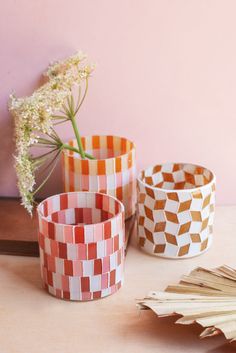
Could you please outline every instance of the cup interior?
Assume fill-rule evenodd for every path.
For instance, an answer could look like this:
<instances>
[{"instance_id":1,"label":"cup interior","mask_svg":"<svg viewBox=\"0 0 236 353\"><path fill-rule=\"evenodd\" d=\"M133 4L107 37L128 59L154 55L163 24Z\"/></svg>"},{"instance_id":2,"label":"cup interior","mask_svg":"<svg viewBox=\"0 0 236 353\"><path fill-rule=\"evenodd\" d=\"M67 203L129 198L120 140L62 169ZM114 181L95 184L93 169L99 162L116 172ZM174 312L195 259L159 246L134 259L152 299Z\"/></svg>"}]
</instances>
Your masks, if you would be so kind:
<instances>
[{"instance_id":1,"label":"cup interior","mask_svg":"<svg viewBox=\"0 0 236 353\"><path fill-rule=\"evenodd\" d=\"M139 179L144 183L152 187L158 188L166 190L172 190L191 189L203 186L208 184L214 179L213 173L209 170L201 166L191 164L181 163L168 163L156 165L145 170L141 172Z\"/></svg>"},{"instance_id":2,"label":"cup interior","mask_svg":"<svg viewBox=\"0 0 236 353\"><path fill-rule=\"evenodd\" d=\"M78 225L95 224L107 221L123 212L123 205L116 199L105 194L86 192L72 192L53 196L43 201L38 207L39 216L43 217L47 221L61 224L72 225Z\"/></svg>"},{"instance_id":3,"label":"cup interior","mask_svg":"<svg viewBox=\"0 0 236 353\"><path fill-rule=\"evenodd\" d=\"M113 158L129 153L134 147L134 143L124 138L116 136L105 136L95 135L93 136L81 137L83 147L86 152L94 156L96 160L103 159ZM69 155L73 155L73 157L80 158L80 154L69 151L66 151ZM72 147L77 147L77 141L72 139L69 143Z\"/></svg>"}]
</instances>

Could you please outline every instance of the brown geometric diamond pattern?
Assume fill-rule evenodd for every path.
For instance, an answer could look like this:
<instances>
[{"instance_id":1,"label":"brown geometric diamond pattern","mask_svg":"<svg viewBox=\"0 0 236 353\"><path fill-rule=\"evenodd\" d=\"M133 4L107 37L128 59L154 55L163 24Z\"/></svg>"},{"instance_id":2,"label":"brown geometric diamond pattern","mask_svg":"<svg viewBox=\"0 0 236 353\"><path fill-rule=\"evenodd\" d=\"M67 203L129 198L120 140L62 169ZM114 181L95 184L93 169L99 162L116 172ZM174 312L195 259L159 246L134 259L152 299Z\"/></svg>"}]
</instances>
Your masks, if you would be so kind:
<instances>
[{"instance_id":1,"label":"brown geometric diamond pattern","mask_svg":"<svg viewBox=\"0 0 236 353\"><path fill-rule=\"evenodd\" d=\"M141 179L148 185L153 186L158 188L178 190L189 189L201 186L208 184L211 179L213 179L213 175L211 171L203 167L196 165L185 163L164 163L166 164L158 165L154 166L147 169L142 172Z\"/></svg>"},{"instance_id":2,"label":"brown geometric diamond pattern","mask_svg":"<svg viewBox=\"0 0 236 353\"><path fill-rule=\"evenodd\" d=\"M139 193L138 198L138 229L139 245L148 252L155 255L172 258L183 257L191 257L199 254L207 250L210 246L212 242L212 228L214 215L215 195L215 183L213 182L193 190L189 189L168 191L152 188L139 181L138 186Z\"/></svg>"}]
</instances>

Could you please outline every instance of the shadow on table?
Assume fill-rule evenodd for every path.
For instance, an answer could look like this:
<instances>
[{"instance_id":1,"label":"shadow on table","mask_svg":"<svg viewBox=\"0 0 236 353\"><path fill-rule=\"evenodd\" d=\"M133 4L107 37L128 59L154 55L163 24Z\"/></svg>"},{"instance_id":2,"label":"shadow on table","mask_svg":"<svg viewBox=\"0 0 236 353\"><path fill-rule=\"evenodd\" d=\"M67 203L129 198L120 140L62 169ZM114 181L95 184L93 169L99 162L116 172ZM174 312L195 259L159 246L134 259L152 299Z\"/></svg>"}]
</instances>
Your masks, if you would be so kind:
<instances>
[{"instance_id":1,"label":"shadow on table","mask_svg":"<svg viewBox=\"0 0 236 353\"><path fill-rule=\"evenodd\" d=\"M150 348L165 347L166 351L171 352L180 351L181 348L183 351L194 353L194 352L217 353L230 353L236 351L236 345L233 343L231 344L227 342L223 335L203 339L199 339L199 336L203 329L200 325L196 324L190 325L179 325L175 323L177 316L173 317L159 318L153 313L150 311L144 311L140 313L139 317L131 321L127 320L127 326L121 329L129 331L129 340L135 340L139 339L140 343L150 349ZM187 347L192 347L190 352Z\"/></svg>"},{"instance_id":2,"label":"shadow on table","mask_svg":"<svg viewBox=\"0 0 236 353\"><path fill-rule=\"evenodd\" d=\"M214 348L207 351L207 353L231 353L236 352L236 345L234 342L230 344L228 343L226 343Z\"/></svg>"}]
</instances>

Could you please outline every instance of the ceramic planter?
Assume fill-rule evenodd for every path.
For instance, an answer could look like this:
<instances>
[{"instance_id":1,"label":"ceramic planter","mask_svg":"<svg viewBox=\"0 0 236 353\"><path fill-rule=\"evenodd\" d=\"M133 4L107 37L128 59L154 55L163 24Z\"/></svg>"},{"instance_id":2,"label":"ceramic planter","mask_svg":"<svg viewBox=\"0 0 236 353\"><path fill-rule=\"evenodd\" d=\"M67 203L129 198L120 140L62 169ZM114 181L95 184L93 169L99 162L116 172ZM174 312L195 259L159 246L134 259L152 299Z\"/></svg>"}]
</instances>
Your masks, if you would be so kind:
<instances>
[{"instance_id":1,"label":"ceramic planter","mask_svg":"<svg viewBox=\"0 0 236 353\"><path fill-rule=\"evenodd\" d=\"M215 195L215 177L212 172L207 169L200 166L190 164L170 163L151 167L141 172L138 179L138 237L140 247L149 253L154 255L171 258L182 258L196 256L206 251L210 246L212 242L212 229L214 213Z\"/></svg>"},{"instance_id":2,"label":"ceramic planter","mask_svg":"<svg viewBox=\"0 0 236 353\"><path fill-rule=\"evenodd\" d=\"M135 213L136 197L136 172L135 147L132 142L124 138L113 136L91 136L82 138L82 143L85 150L96 158L95 160L87 159L81 159L79 154L66 150L63 154L63 170L64 192L75 191L90 191L104 193L108 194L117 198L125 205L125 218L127 219ZM69 141L70 146L77 147L76 140Z\"/></svg>"},{"instance_id":3,"label":"ceramic planter","mask_svg":"<svg viewBox=\"0 0 236 353\"><path fill-rule=\"evenodd\" d=\"M45 200L38 205L39 233L40 261L42 279L45 287L50 294L60 298L72 300L89 300L101 298L116 292L121 286L123 282L124 252L125 233L124 224L124 207L122 203L116 199L108 195L90 192L72 192L53 196Z\"/></svg>"}]
</instances>

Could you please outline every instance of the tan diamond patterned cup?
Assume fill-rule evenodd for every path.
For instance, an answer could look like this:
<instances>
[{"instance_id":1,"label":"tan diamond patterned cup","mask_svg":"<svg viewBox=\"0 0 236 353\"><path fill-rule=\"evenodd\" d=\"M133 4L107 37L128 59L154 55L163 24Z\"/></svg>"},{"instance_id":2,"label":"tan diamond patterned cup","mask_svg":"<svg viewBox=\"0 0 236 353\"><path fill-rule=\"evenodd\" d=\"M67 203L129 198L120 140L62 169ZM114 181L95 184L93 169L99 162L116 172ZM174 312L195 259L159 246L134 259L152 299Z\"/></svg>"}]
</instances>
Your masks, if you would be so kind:
<instances>
[{"instance_id":1,"label":"tan diamond patterned cup","mask_svg":"<svg viewBox=\"0 0 236 353\"><path fill-rule=\"evenodd\" d=\"M154 255L171 258L183 258L196 256L208 250L212 242L212 230L214 214L215 200L215 177L213 173L207 169L203 167L191 164L175 163L167 163L149 168L141 172L138 179L138 239L140 247L147 252Z\"/></svg>"}]
</instances>

